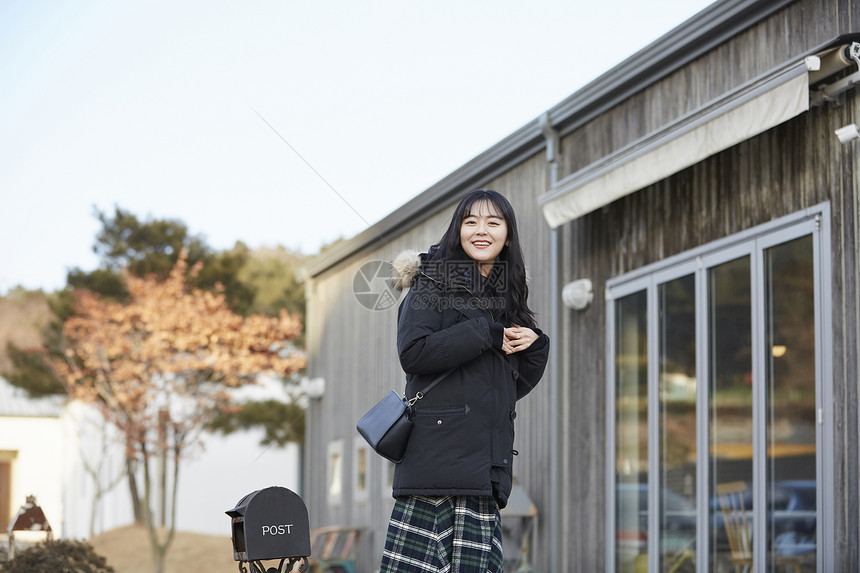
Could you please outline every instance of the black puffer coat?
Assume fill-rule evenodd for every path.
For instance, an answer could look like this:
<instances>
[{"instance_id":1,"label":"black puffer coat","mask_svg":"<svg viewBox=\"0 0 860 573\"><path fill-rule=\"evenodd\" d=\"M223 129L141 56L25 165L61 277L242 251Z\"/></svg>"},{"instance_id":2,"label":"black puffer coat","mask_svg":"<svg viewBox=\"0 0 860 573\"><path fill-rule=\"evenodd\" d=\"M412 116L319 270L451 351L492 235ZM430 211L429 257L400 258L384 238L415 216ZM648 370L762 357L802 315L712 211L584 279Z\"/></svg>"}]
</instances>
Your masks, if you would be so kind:
<instances>
[{"instance_id":1,"label":"black puffer coat","mask_svg":"<svg viewBox=\"0 0 860 573\"><path fill-rule=\"evenodd\" d=\"M516 401L527 394L541 378L548 358L549 338L534 327L539 337L528 349L507 356L501 350L504 326L494 318L494 306L500 299L487 296L488 291L475 292L440 277L415 253L403 253L395 262L401 287L412 287L399 307L397 344L401 365L407 376L406 393L411 399L440 374L453 368L451 373L414 406L414 424L404 460L395 467L393 495L462 495L495 496L500 508L505 506L512 487L512 474L515 408Z\"/></svg>"}]
</instances>

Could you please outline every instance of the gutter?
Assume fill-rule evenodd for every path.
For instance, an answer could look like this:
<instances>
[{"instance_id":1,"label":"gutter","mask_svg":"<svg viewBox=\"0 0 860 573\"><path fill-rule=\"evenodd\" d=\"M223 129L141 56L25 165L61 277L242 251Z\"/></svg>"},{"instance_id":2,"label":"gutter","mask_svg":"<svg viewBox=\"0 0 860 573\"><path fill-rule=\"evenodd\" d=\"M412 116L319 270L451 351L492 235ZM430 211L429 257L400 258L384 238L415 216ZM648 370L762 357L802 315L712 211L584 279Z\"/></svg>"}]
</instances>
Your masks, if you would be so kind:
<instances>
[{"instance_id":1,"label":"gutter","mask_svg":"<svg viewBox=\"0 0 860 573\"><path fill-rule=\"evenodd\" d=\"M550 315L549 333L551 344L549 360L550 403L564 410L566 403L563 398L561 349L565 347L562 341L561 316L563 308L559 303L561 299L560 286L561 252L560 228L553 226L550 230ZM550 416L549 440L550 444L549 477L549 499L560 500L564 499L561 476L563 469L562 460L566 459L561 437L564 431L561 415ZM549 571L561 571L561 561L563 542L561 534L562 530L562 508L568 505L563 503L553 503L548 506L549 513L547 537L549 550ZM540 127L545 139L550 188L554 188L558 183L560 167L560 136L553 126L548 111L539 118Z\"/></svg>"}]
</instances>

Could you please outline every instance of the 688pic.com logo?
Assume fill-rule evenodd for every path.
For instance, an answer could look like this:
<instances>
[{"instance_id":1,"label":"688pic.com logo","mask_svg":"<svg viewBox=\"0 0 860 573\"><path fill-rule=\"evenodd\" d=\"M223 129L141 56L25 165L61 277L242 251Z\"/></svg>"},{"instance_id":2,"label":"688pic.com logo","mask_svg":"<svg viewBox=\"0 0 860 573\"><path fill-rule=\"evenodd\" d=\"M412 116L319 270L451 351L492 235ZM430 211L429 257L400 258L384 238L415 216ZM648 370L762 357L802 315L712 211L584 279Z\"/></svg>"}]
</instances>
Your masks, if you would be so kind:
<instances>
[{"instance_id":1,"label":"688pic.com logo","mask_svg":"<svg viewBox=\"0 0 860 573\"><path fill-rule=\"evenodd\" d=\"M356 300L365 308L376 311L388 309L397 304L399 293L393 286L394 269L388 261L373 260L362 265L355 274L353 281L353 290Z\"/></svg>"}]
</instances>

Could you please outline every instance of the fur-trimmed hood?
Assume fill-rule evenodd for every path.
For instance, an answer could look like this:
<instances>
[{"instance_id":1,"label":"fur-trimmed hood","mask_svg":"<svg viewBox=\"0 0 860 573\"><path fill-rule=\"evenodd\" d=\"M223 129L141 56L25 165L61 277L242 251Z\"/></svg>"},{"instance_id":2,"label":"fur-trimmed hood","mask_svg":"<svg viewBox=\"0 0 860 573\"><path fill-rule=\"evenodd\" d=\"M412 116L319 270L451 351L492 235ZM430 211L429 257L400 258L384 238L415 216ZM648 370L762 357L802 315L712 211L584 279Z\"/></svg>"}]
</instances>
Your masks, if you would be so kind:
<instances>
[{"instance_id":1,"label":"fur-trimmed hood","mask_svg":"<svg viewBox=\"0 0 860 573\"><path fill-rule=\"evenodd\" d=\"M394 270L394 275L392 279L393 286L399 290L404 290L411 287L419 273L422 260L422 253L414 250L403 250L392 262L392 266Z\"/></svg>"},{"instance_id":2,"label":"fur-trimmed hood","mask_svg":"<svg viewBox=\"0 0 860 573\"><path fill-rule=\"evenodd\" d=\"M394 272L391 281L394 288L402 291L412 287L420 275L436 283L446 289L464 289L470 294L483 291L485 287L485 278L478 273L477 267L473 264L462 265L454 264L449 267L437 264L437 252L435 246L425 253L412 250L404 250L391 262Z\"/></svg>"}]
</instances>

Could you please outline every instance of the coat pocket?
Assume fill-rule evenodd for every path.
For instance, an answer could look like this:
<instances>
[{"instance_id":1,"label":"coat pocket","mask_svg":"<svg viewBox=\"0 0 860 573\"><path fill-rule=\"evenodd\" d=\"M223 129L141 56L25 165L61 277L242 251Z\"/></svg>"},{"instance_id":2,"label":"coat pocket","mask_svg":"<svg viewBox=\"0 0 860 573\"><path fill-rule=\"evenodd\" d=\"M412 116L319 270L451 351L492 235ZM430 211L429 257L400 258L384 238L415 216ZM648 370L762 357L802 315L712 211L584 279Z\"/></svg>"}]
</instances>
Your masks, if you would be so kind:
<instances>
[{"instance_id":1,"label":"coat pocket","mask_svg":"<svg viewBox=\"0 0 860 573\"><path fill-rule=\"evenodd\" d=\"M445 489L460 488L473 489L486 483L489 457L489 447L487 429L481 418L466 406L454 407L428 407L416 409L413 419L413 429L405 459L413 461L421 460L419 469L410 469L413 478L421 483L421 487Z\"/></svg>"}]
</instances>

